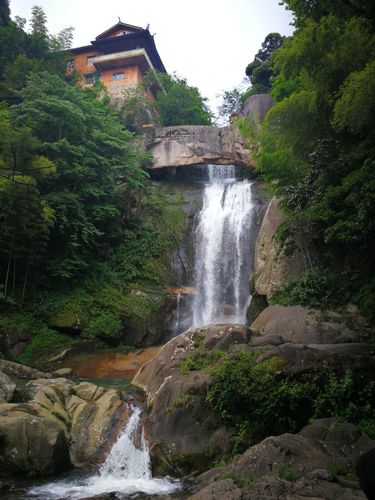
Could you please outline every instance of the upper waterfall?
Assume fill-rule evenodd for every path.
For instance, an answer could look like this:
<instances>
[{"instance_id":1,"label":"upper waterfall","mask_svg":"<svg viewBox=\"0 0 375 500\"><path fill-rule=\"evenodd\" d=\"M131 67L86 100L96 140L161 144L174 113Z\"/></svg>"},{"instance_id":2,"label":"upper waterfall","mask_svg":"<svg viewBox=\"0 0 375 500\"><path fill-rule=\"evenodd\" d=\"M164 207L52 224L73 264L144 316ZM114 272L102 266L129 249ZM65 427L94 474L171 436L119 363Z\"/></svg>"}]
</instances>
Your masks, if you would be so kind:
<instances>
[{"instance_id":1,"label":"upper waterfall","mask_svg":"<svg viewBox=\"0 0 375 500\"><path fill-rule=\"evenodd\" d=\"M195 237L195 277L196 293L193 303L193 328L212 323L246 323L246 313L250 298L248 281L251 265L251 254L250 249L252 233L251 228L254 217L254 205L252 197L252 183L247 180L237 180L235 176L236 168L232 165L226 166L208 165L209 181L205 188L203 198L203 207L199 214Z\"/></svg>"}]
</instances>

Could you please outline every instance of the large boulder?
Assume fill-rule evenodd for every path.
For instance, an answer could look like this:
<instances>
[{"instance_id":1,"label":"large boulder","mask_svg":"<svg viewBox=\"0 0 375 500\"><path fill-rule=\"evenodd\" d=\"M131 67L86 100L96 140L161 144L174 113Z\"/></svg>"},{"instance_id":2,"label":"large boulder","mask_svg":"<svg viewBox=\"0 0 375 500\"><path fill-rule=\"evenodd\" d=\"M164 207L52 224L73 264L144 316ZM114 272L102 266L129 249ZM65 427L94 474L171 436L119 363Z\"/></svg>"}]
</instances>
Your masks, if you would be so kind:
<instances>
[{"instance_id":1,"label":"large boulder","mask_svg":"<svg viewBox=\"0 0 375 500\"><path fill-rule=\"evenodd\" d=\"M24 350L27 346L31 339L31 335L24 324L22 322L18 322L13 318L4 316L0 321L0 351L9 359L15 360Z\"/></svg>"},{"instance_id":2,"label":"large boulder","mask_svg":"<svg viewBox=\"0 0 375 500\"><path fill-rule=\"evenodd\" d=\"M29 408L23 408L18 405L7 405L0 405L0 464L1 474L5 476L26 473L32 475L46 475L55 474L63 471L71 466L67 439L61 427L51 419L40 417Z\"/></svg>"},{"instance_id":3,"label":"large boulder","mask_svg":"<svg viewBox=\"0 0 375 500\"><path fill-rule=\"evenodd\" d=\"M269 109L273 106L274 102L272 98L269 94L257 94L248 97L244 102L241 109L239 115L245 117L250 115L258 119L259 122L263 121Z\"/></svg>"},{"instance_id":4,"label":"large boulder","mask_svg":"<svg viewBox=\"0 0 375 500\"><path fill-rule=\"evenodd\" d=\"M255 292L259 295L271 296L275 292L280 290L287 279L300 276L307 269L311 259L306 242L296 235L290 235L283 239L278 238L277 229L286 221L285 216L278 207L278 203L275 197L270 202L263 219L255 244L254 269L253 284Z\"/></svg>"},{"instance_id":5,"label":"large boulder","mask_svg":"<svg viewBox=\"0 0 375 500\"><path fill-rule=\"evenodd\" d=\"M0 409L0 465L4 462L3 475L26 473L44 475L59 472L72 464L81 467L92 467L102 463L118 433L126 424L129 414L129 406L120 396L118 391L97 386L87 382L78 383L62 377L52 378L51 374L46 374L12 362L2 361L2 368L5 372L0 372L0 396L3 400ZM26 383L19 378L27 376L31 379ZM5 403L12 400L17 402L12 404Z\"/></svg>"},{"instance_id":6,"label":"large boulder","mask_svg":"<svg viewBox=\"0 0 375 500\"><path fill-rule=\"evenodd\" d=\"M1 371L0 372L0 404L6 402L11 402L13 398L14 392L16 388L16 385L10 377Z\"/></svg>"},{"instance_id":7,"label":"large boulder","mask_svg":"<svg viewBox=\"0 0 375 500\"><path fill-rule=\"evenodd\" d=\"M216 353L223 352L231 348L248 342L249 332L247 327L240 325L213 325L188 331L174 338L163 347L156 356L139 370L132 383L146 391L148 408L145 417L146 432L150 443L156 472L176 472L173 467L185 471L191 468L202 470L207 467L207 461L215 456L226 454L230 449L233 436L223 425L217 415L209 408L204 399L205 391L210 381L210 375L203 370L186 371L183 367L197 351Z\"/></svg>"},{"instance_id":8,"label":"large boulder","mask_svg":"<svg viewBox=\"0 0 375 500\"><path fill-rule=\"evenodd\" d=\"M121 340L128 345L133 345L137 347L148 347L157 344L165 334L171 322L176 304L175 297L170 294L163 291L148 293L141 290L132 290L132 297L138 297L142 300L147 302L147 310L144 314L140 314L136 311L131 314L125 314L123 320L123 331Z\"/></svg>"},{"instance_id":9,"label":"large boulder","mask_svg":"<svg viewBox=\"0 0 375 500\"><path fill-rule=\"evenodd\" d=\"M325 312L324 315L319 310L304 308L300 306L283 306L276 305L268 307L262 311L251 325L252 332L260 336L252 338L252 345L279 344L290 342L304 344L323 344L344 343L353 342L361 340L359 332L349 328L344 322L342 316L335 312Z\"/></svg>"},{"instance_id":10,"label":"large boulder","mask_svg":"<svg viewBox=\"0 0 375 500\"><path fill-rule=\"evenodd\" d=\"M268 437L260 443L251 447L227 466L209 471L198 477L198 492L190 498L196 500L213 500L215 491L229 491L227 498L287 500L307 498L313 499L322 498L327 500L346 499L366 499L365 495L360 491L358 483L352 475L357 461L360 456L375 445L375 441L368 438L355 426L333 418L318 420L302 429L298 434L286 434ZM237 488L241 488L239 497ZM230 477L232 482L228 483Z\"/></svg>"},{"instance_id":11,"label":"large boulder","mask_svg":"<svg viewBox=\"0 0 375 500\"><path fill-rule=\"evenodd\" d=\"M12 378L19 379L23 379L32 380L40 378L52 378L52 375L18 363L7 360L0 359L0 370Z\"/></svg>"},{"instance_id":12,"label":"large boulder","mask_svg":"<svg viewBox=\"0 0 375 500\"><path fill-rule=\"evenodd\" d=\"M90 389L91 384L85 383L85 388L79 387L84 384L77 385L74 390L75 394L72 395L67 402L67 410L71 420L70 439L70 451L73 464L80 467L94 466L100 464L104 459L120 430L124 427L129 415L129 406L119 398L118 392L112 389L108 390L95 386Z\"/></svg>"}]
</instances>

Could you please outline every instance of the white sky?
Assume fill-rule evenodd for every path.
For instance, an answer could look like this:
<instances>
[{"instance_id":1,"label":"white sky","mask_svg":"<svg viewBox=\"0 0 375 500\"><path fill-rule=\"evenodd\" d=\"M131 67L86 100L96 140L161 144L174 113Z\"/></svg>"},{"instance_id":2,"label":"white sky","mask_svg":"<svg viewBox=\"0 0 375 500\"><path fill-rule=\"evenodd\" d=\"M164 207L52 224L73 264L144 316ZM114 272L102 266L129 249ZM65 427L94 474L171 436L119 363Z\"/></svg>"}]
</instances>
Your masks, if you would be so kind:
<instances>
[{"instance_id":1,"label":"white sky","mask_svg":"<svg viewBox=\"0 0 375 500\"><path fill-rule=\"evenodd\" d=\"M291 14L278 4L278 0L191 0L183 2L176 0L10 0L11 17L18 15L30 20L31 8L34 4L42 6L48 18L48 28L51 34L56 34L64 28L70 26L75 27L73 47L87 45L99 34L118 22L118 15L124 23L145 27L150 23L150 33L155 34L155 43L166 68L169 73L176 72L187 79L189 85L197 86L202 95L209 98L212 110L216 113L217 95L224 91L240 85L244 77L247 64L252 61L266 35L271 32L278 32L285 36L291 34L293 29L290 25L292 19Z\"/></svg>"}]
</instances>

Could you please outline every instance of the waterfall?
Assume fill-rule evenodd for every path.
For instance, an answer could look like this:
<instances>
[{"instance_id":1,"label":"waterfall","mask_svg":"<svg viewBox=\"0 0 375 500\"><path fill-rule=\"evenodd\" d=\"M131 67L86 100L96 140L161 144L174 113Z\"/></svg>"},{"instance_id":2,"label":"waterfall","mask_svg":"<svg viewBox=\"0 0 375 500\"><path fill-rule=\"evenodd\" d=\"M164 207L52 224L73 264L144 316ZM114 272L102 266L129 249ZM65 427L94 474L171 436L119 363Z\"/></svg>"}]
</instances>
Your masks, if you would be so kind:
<instances>
[{"instance_id":1,"label":"waterfall","mask_svg":"<svg viewBox=\"0 0 375 500\"><path fill-rule=\"evenodd\" d=\"M208 165L209 181L204 190L203 206L199 214L195 237L195 270L196 294L193 303L193 328L212 323L246 323L246 311L251 299L248 286L248 278L251 267L251 228L254 216L254 204L252 198L252 184L247 180L236 181L234 166L224 166Z\"/></svg>"},{"instance_id":2,"label":"waterfall","mask_svg":"<svg viewBox=\"0 0 375 500\"><path fill-rule=\"evenodd\" d=\"M150 456L141 420L141 411L140 407L135 407L124 430L120 434L97 474L78 478L71 480L67 479L46 484L29 490L28 496L48 500L64 498L75 499L82 499L113 492L125 495L133 495L137 493L143 493L151 495L170 494L180 489L179 483L168 478L152 478ZM139 435L140 437L139 447L135 446Z\"/></svg>"}]
</instances>

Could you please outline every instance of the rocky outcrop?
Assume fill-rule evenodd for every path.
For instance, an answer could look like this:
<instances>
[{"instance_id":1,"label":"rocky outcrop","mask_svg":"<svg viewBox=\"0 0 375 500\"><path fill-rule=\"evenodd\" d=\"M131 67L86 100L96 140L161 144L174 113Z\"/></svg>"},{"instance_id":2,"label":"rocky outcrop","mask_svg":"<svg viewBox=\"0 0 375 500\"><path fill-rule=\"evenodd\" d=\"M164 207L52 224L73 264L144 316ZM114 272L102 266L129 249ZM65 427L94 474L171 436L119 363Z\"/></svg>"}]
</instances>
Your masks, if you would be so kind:
<instances>
[{"instance_id":1,"label":"rocky outcrop","mask_svg":"<svg viewBox=\"0 0 375 500\"><path fill-rule=\"evenodd\" d=\"M0 353L4 354L6 358L14 360L24 351L31 339L31 334L26 329L24 325L18 323L11 318L2 317L0 324Z\"/></svg>"},{"instance_id":2,"label":"rocky outcrop","mask_svg":"<svg viewBox=\"0 0 375 500\"><path fill-rule=\"evenodd\" d=\"M3 475L12 475L26 473L33 475L48 475L64 471L70 466L69 453L67 439L60 425L50 419L41 417L29 407L24 407L20 405L0 405L0 468Z\"/></svg>"},{"instance_id":3,"label":"rocky outcrop","mask_svg":"<svg viewBox=\"0 0 375 500\"><path fill-rule=\"evenodd\" d=\"M244 102L242 108L238 116L245 116L251 115L258 118L260 122L263 121L267 113L274 103L273 100L269 94L258 94L248 97Z\"/></svg>"},{"instance_id":4,"label":"rocky outcrop","mask_svg":"<svg viewBox=\"0 0 375 500\"><path fill-rule=\"evenodd\" d=\"M367 438L356 426L331 418L318 420L302 429L298 434L285 434L269 437L260 443L251 447L241 455L237 457L231 465L207 472L198 478L198 492L189 498L193 500L215 500L218 491L226 492L224 498L233 499L240 498L245 499L280 500L309 498L314 499L323 498L327 500L346 499L362 499L366 498L352 474L359 456L375 446L375 441Z\"/></svg>"},{"instance_id":5,"label":"rocky outcrop","mask_svg":"<svg viewBox=\"0 0 375 500\"><path fill-rule=\"evenodd\" d=\"M283 238L278 234L278 230L285 221L285 216L278 207L276 198L273 198L269 204L265 214L256 240L255 247L253 287L256 293L259 295L271 296L276 291L280 290L287 279L299 276L309 268L311 267L312 259L307 243L301 238L294 235L289 235Z\"/></svg>"},{"instance_id":6,"label":"rocky outcrop","mask_svg":"<svg viewBox=\"0 0 375 500\"><path fill-rule=\"evenodd\" d=\"M109 332L104 329L102 333L96 324L95 335L113 345L122 343L128 345L139 347L147 347L155 344L160 341L171 323L176 302L175 296L159 288L151 288L146 291L139 289L134 289L128 294L123 294L123 303L118 303L118 319L120 327ZM93 308L87 308L83 306L79 312L74 312L70 310L63 310L49 322L49 328L74 336L81 334L88 336L92 335L90 324L95 322L97 311L93 312ZM50 362L58 361L60 357L64 358L68 350L64 351L50 358ZM108 307L102 304L97 307L99 311L104 310Z\"/></svg>"},{"instance_id":7,"label":"rocky outcrop","mask_svg":"<svg viewBox=\"0 0 375 500\"><path fill-rule=\"evenodd\" d=\"M133 290L132 295L148 301L148 308L146 314L140 314L136 311L132 314L125 314L122 320L123 324L123 331L121 341L129 345L133 345L137 347L148 347L157 344L165 334L171 322L176 303L176 299L174 295L162 291L150 293L139 290Z\"/></svg>"},{"instance_id":8,"label":"rocky outcrop","mask_svg":"<svg viewBox=\"0 0 375 500\"><path fill-rule=\"evenodd\" d=\"M148 410L145 416L146 433L150 443L156 471L176 472L170 466L174 464L184 470L191 467L195 470L204 470L209 455L223 455L229 451L233 437L223 425L220 420L204 401L204 394L211 377L204 371L185 372L182 367L184 362L199 348L211 351L217 349L227 350L236 345L248 343L249 329L241 325L216 325L186 332L168 342L154 358L143 366L134 378L132 383L146 391Z\"/></svg>"},{"instance_id":9,"label":"rocky outcrop","mask_svg":"<svg viewBox=\"0 0 375 500\"><path fill-rule=\"evenodd\" d=\"M348 327L343 321L342 314L332 311L327 311L323 314L320 310L304 308L300 306L284 306L274 305L266 308L259 314L251 326L251 331L260 335L252 339L253 345L278 344L289 342L304 344L328 344L354 342L361 340L360 333L357 331Z\"/></svg>"},{"instance_id":10,"label":"rocky outcrop","mask_svg":"<svg viewBox=\"0 0 375 500\"><path fill-rule=\"evenodd\" d=\"M50 378L36 378L37 371L14 363L1 361L4 372L0 372L0 388L6 402L0 405L0 467L2 475L11 475L25 473L41 475L58 473L72 465L83 467L91 467L102 462L120 429L124 427L129 415L129 407L116 390L103 388L87 382L78 383L62 377L54 378L49 374L42 374ZM26 383L20 381L16 374L23 374L28 370L33 379Z\"/></svg>"},{"instance_id":11,"label":"rocky outcrop","mask_svg":"<svg viewBox=\"0 0 375 500\"><path fill-rule=\"evenodd\" d=\"M371 345L359 342L354 332L343 329L342 325L319 320L316 310L309 316L308 310L302 310L289 330L286 323L280 322L280 327L265 320L263 327L260 322L258 331L239 325L212 325L188 331L174 338L163 347L156 356L140 369L133 380L133 384L144 390L147 395L147 411L145 415L145 424L156 473L172 473L204 470L213 459L224 456L232 449L235 438L231 429L224 426L220 417L207 402L206 397L208 388L212 382L210 367L219 366L241 353L249 353L253 363L259 364L259 370L273 370L272 365L280 376L291 377L298 382L298 378L308 373L318 380L319 373L334 374L339 378L350 372L353 381L360 387L372 381L375 368L375 350ZM295 310L286 308L280 312L287 317Z\"/></svg>"},{"instance_id":12,"label":"rocky outcrop","mask_svg":"<svg viewBox=\"0 0 375 500\"><path fill-rule=\"evenodd\" d=\"M171 167L180 167L192 165L212 163L219 164L233 164L247 166L251 166L249 158L250 152L245 146L242 138L238 129L235 125L221 128L210 126L194 125L184 126L162 127L153 129L149 129L145 140L147 149L154 157L153 165L150 170Z\"/></svg>"}]
</instances>

